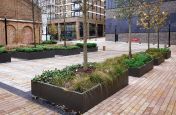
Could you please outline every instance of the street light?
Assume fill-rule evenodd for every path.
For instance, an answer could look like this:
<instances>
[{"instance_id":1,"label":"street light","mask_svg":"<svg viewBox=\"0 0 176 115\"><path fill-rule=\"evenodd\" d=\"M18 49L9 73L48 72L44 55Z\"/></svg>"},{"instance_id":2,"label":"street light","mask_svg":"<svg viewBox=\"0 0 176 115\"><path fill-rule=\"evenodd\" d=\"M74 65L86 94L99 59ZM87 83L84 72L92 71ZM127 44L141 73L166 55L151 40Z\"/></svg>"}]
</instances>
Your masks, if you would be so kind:
<instances>
[{"instance_id":1,"label":"street light","mask_svg":"<svg viewBox=\"0 0 176 115\"><path fill-rule=\"evenodd\" d=\"M8 45L7 34L7 19L5 15L4 19L5 29L5 41L6 45Z\"/></svg>"},{"instance_id":2,"label":"street light","mask_svg":"<svg viewBox=\"0 0 176 115\"><path fill-rule=\"evenodd\" d=\"M36 46L36 42L35 29L35 20L34 7L34 0L32 0L32 13L33 25L33 31L34 43L35 48Z\"/></svg>"},{"instance_id":3,"label":"street light","mask_svg":"<svg viewBox=\"0 0 176 115\"><path fill-rule=\"evenodd\" d=\"M168 47L172 46L171 45L170 41L171 35L171 25L169 20L169 29L168 27L169 31L168 29L169 34L167 35L169 35L168 38Z\"/></svg>"},{"instance_id":4,"label":"street light","mask_svg":"<svg viewBox=\"0 0 176 115\"><path fill-rule=\"evenodd\" d=\"M115 35L115 42L118 41L118 34L116 33L117 29L117 25L115 25L115 33L114 31ZM116 16L114 16L114 19L116 19Z\"/></svg>"}]
</instances>

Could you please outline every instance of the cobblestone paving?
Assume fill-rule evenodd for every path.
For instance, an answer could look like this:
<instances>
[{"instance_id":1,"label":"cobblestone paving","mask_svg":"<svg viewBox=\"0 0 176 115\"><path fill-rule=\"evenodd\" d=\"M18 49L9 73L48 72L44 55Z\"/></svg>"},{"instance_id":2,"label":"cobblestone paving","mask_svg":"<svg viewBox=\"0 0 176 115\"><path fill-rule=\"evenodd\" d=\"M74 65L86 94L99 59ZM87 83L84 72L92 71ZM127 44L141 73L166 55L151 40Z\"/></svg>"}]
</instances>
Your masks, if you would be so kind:
<instances>
[{"instance_id":1,"label":"cobblestone paving","mask_svg":"<svg viewBox=\"0 0 176 115\"><path fill-rule=\"evenodd\" d=\"M176 85L175 77L176 63L174 63L176 59L176 53L168 60L160 66L156 67L150 72L141 78L130 77L130 81L129 86L118 92L89 111L84 114L117 114L121 113L126 114L132 114L136 113L141 114L144 112L147 114L152 113L162 113L168 111L167 113L176 113L176 106L175 102L176 98ZM7 114L14 114L19 115L34 114L39 115L46 114L44 115L55 114L59 114L55 108L49 105L44 102L40 102L32 100L30 93L31 88L30 81L35 75L42 73L43 70L45 70L57 68L61 69L69 65L75 64L82 63L82 54L71 56L61 57L63 56L57 56L54 58L43 59L27 61L25 60L13 59L11 63L0 64L0 115ZM108 58L120 55L128 52L128 44L124 43L104 42L104 40L97 41L100 49L99 52L93 53L89 53L89 61L93 62L102 61ZM147 44L141 44L133 43L133 52L143 51L147 48ZM102 51L102 46L106 46L106 51ZM155 48L156 46L151 45Z\"/></svg>"}]
</instances>

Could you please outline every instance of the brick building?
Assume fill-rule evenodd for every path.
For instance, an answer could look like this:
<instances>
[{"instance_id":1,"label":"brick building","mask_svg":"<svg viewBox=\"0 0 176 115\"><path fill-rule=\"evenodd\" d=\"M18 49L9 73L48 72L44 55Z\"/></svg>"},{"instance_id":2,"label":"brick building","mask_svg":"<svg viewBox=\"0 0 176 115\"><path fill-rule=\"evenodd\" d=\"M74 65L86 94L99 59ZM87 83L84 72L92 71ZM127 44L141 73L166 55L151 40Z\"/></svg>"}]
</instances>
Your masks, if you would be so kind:
<instances>
[{"instance_id":1,"label":"brick building","mask_svg":"<svg viewBox=\"0 0 176 115\"><path fill-rule=\"evenodd\" d=\"M106 0L106 40L111 41L115 41L115 32L118 36L118 41L128 42L128 24L127 20L118 19L114 19L114 16L118 15L114 12L115 7L116 9L116 3L115 5L114 0ZM176 44L176 7L176 0L164 0L163 4L160 8L164 11L166 11L170 14L169 15L168 19L164 27L160 29L160 43L167 44L168 44L169 40L169 27L170 29L170 38L171 44ZM138 38L142 41L140 42L147 42L147 31L139 26L137 23L137 17L134 17L132 21L132 38ZM151 32L150 39L151 43L157 43L157 32L156 34L154 30L151 30Z\"/></svg>"},{"instance_id":2,"label":"brick building","mask_svg":"<svg viewBox=\"0 0 176 115\"><path fill-rule=\"evenodd\" d=\"M17 44L26 44L33 43L34 41L33 27L32 10L32 2L29 0L1 0L0 9L0 44L5 44L5 27L7 27L7 43L8 45ZM41 9L35 4L34 3L35 24L36 42L38 42L40 41L41 33ZM7 24L5 24L5 17L7 20Z\"/></svg>"}]
</instances>

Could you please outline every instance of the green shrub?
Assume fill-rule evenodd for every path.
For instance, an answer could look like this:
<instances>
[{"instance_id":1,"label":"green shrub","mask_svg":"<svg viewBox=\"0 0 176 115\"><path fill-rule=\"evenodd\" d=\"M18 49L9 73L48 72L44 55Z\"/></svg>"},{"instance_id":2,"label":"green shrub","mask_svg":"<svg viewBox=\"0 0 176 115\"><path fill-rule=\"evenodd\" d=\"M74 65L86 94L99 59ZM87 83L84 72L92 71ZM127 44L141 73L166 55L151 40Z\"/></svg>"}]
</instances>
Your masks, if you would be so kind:
<instances>
[{"instance_id":1,"label":"green shrub","mask_svg":"<svg viewBox=\"0 0 176 115\"><path fill-rule=\"evenodd\" d=\"M23 48L16 48L16 51L19 52L39 52L45 50L41 47L25 47Z\"/></svg>"},{"instance_id":2,"label":"green shrub","mask_svg":"<svg viewBox=\"0 0 176 115\"><path fill-rule=\"evenodd\" d=\"M61 46L57 45L59 46L55 46L41 45L37 45L37 47L43 48L45 50L62 50L60 49L64 50L68 50L77 49L80 47L76 46L69 46L63 47L65 46Z\"/></svg>"},{"instance_id":3,"label":"green shrub","mask_svg":"<svg viewBox=\"0 0 176 115\"><path fill-rule=\"evenodd\" d=\"M133 55L131 59L128 59L124 60L124 64L125 64L130 68L136 68L140 67L144 65L152 60L152 57L149 55L143 52L139 52L141 53L137 53Z\"/></svg>"},{"instance_id":4,"label":"green shrub","mask_svg":"<svg viewBox=\"0 0 176 115\"><path fill-rule=\"evenodd\" d=\"M4 47L4 45L0 45L0 48Z\"/></svg>"},{"instance_id":5,"label":"green shrub","mask_svg":"<svg viewBox=\"0 0 176 115\"><path fill-rule=\"evenodd\" d=\"M168 48L160 48L160 52L165 53L172 51Z\"/></svg>"},{"instance_id":6,"label":"green shrub","mask_svg":"<svg viewBox=\"0 0 176 115\"><path fill-rule=\"evenodd\" d=\"M47 40L49 41L44 41L40 44L57 44L57 42L52 40Z\"/></svg>"},{"instance_id":7,"label":"green shrub","mask_svg":"<svg viewBox=\"0 0 176 115\"><path fill-rule=\"evenodd\" d=\"M97 44L95 43L87 43L87 48L96 48L97 46ZM83 48L84 44L82 43L78 43L75 45L81 48Z\"/></svg>"},{"instance_id":8,"label":"green shrub","mask_svg":"<svg viewBox=\"0 0 176 115\"><path fill-rule=\"evenodd\" d=\"M1 47L0 49L0 53L6 53L7 52L4 47Z\"/></svg>"},{"instance_id":9,"label":"green shrub","mask_svg":"<svg viewBox=\"0 0 176 115\"><path fill-rule=\"evenodd\" d=\"M153 57L154 59L162 57L164 55L162 51L161 53L161 50L157 48L151 48L147 50L146 49L146 53Z\"/></svg>"}]
</instances>

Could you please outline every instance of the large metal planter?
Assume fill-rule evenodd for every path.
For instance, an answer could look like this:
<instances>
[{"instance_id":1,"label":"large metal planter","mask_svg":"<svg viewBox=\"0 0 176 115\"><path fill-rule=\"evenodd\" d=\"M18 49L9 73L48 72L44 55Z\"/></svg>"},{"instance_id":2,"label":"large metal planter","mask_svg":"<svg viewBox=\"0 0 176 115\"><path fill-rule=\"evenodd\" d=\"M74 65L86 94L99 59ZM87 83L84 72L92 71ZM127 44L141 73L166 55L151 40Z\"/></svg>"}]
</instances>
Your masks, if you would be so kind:
<instances>
[{"instance_id":1,"label":"large metal planter","mask_svg":"<svg viewBox=\"0 0 176 115\"><path fill-rule=\"evenodd\" d=\"M113 94L123 88L128 85L128 70L121 75L121 76L114 80L112 84L107 86L102 85L98 85L87 91L82 93L80 93L72 91L65 90L62 88L48 84L37 82L31 81L31 86L32 91L31 91L33 96L37 96L37 97L45 99L56 104L63 105L72 110L83 113L90 109L96 105L100 102Z\"/></svg>"},{"instance_id":2,"label":"large metal planter","mask_svg":"<svg viewBox=\"0 0 176 115\"><path fill-rule=\"evenodd\" d=\"M162 56L158 58L155 58L154 61L154 65L159 65L165 61L163 56Z\"/></svg>"},{"instance_id":3,"label":"large metal planter","mask_svg":"<svg viewBox=\"0 0 176 115\"><path fill-rule=\"evenodd\" d=\"M46 51L34 52L12 52L11 55L12 57L17 58L31 60L35 59L50 58L54 57L54 55L53 51L45 50Z\"/></svg>"},{"instance_id":4,"label":"large metal planter","mask_svg":"<svg viewBox=\"0 0 176 115\"><path fill-rule=\"evenodd\" d=\"M11 61L11 55L8 53L1 53L0 56L0 63L12 62Z\"/></svg>"},{"instance_id":5,"label":"large metal planter","mask_svg":"<svg viewBox=\"0 0 176 115\"><path fill-rule=\"evenodd\" d=\"M143 76L143 75L153 69L153 60L144 65L138 68L129 68L129 74L130 76L139 77Z\"/></svg>"},{"instance_id":6,"label":"large metal planter","mask_svg":"<svg viewBox=\"0 0 176 115\"><path fill-rule=\"evenodd\" d=\"M80 52L81 52L79 48L77 49L69 49L65 50L63 49L53 50L55 55L62 55L62 56L75 55L80 54Z\"/></svg>"},{"instance_id":7,"label":"large metal planter","mask_svg":"<svg viewBox=\"0 0 176 115\"><path fill-rule=\"evenodd\" d=\"M171 51L164 53L163 55L165 59L169 59L171 56Z\"/></svg>"},{"instance_id":8,"label":"large metal planter","mask_svg":"<svg viewBox=\"0 0 176 115\"><path fill-rule=\"evenodd\" d=\"M87 48L87 51L90 52L97 52L98 51L98 47L93 47L95 48ZM80 48L81 52L83 52L83 48Z\"/></svg>"}]
</instances>

